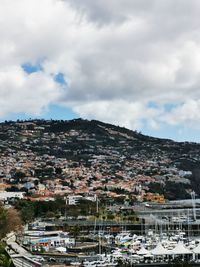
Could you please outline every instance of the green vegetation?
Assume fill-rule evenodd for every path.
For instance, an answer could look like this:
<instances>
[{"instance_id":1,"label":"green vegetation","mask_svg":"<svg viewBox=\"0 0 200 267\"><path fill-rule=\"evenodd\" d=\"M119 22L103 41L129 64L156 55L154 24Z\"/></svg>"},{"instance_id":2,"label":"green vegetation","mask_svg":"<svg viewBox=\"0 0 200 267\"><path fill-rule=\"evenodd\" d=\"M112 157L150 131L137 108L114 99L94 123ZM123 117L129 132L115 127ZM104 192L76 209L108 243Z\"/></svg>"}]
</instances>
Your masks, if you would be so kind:
<instances>
[{"instance_id":1,"label":"green vegetation","mask_svg":"<svg viewBox=\"0 0 200 267\"><path fill-rule=\"evenodd\" d=\"M10 267L12 265L12 261L6 254L2 253L0 255L0 266L3 267Z\"/></svg>"},{"instance_id":2,"label":"green vegetation","mask_svg":"<svg viewBox=\"0 0 200 267\"><path fill-rule=\"evenodd\" d=\"M0 202L0 239L4 237L5 233L4 235L4 231L7 221L6 210L4 209L2 204Z\"/></svg>"},{"instance_id":3,"label":"green vegetation","mask_svg":"<svg viewBox=\"0 0 200 267\"><path fill-rule=\"evenodd\" d=\"M41 217L47 217L47 218L51 217L55 218L60 216L62 214L63 216L65 209L65 202L63 199L59 198L54 201L47 201L49 202L43 201L35 201L35 202L27 200L21 199L17 200L14 205L15 205L15 208L19 211L24 222L27 223L33 221L34 218Z\"/></svg>"},{"instance_id":4,"label":"green vegetation","mask_svg":"<svg viewBox=\"0 0 200 267\"><path fill-rule=\"evenodd\" d=\"M178 183L178 185L177 187L177 183L176 183L172 181L166 181L165 185L162 184L157 182L158 183L151 183L147 186L149 186L149 192L161 194L163 194L165 198L170 200L181 199L185 199L190 198L190 196L187 192L187 190L189 187L189 185L188 184Z\"/></svg>"},{"instance_id":5,"label":"green vegetation","mask_svg":"<svg viewBox=\"0 0 200 267\"><path fill-rule=\"evenodd\" d=\"M188 189L188 185L187 184L179 183L177 184L173 182L169 181L167 181L165 185L164 192L164 196L168 198L169 199L185 199L190 198L190 196L187 192L186 189Z\"/></svg>"},{"instance_id":6,"label":"green vegetation","mask_svg":"<svg viewBox=\"0 0 200 267\"><path fill-rule=\"evenodd\" d=\"M98 214L96 211L96 203L86 200L81 200L75 205L66 205L65 200L58 197L55 201L38 201L34 202L27 200L17 200L14 205L19 212L23 221L26 223L32 222L34 218L42 217L43 218L59 219L59 217L63 216L67 218L72 218L76 219L80 216L89 216L91 220L94 219L127 222L133 223L137 222L137 216L133 210L120 210L116 212L108 211L107 210L104 205L100 205Z\"/></svg>"},{"instance_id":7,"label":"green vegetation","mask_svg":"<svg viewBox=\"0 0 200 267\"><path fill-rule=\"evenodd\" d=\"M12 231L20 231L22 226L21 218L20 217L18 213L15 209L11 208L7 210L5 210L1 202L0 203L0 240L2 240L6 235L8 233ZM13 266L12 263L12 261L7 254L5 250L5 244L2 242L0 242L0 266L3 267L9 267Z\"/></svg>"},{"instance_id":8,"label":"green vegetation","mask_svg":"<svg viewBox=\"0 0 200 267\"><path fill-rule=\"evenodd\" d=\"M95 214L96 210L96 204L93 202L86 200L82 200L76 205L70 206L66 205L65 200L61 198L58 198L54 201L35 201L35 202L27 200L17 200L14 205L16 209L20 212L22 218L25 223L31 222L34 218L40 217L51 218L57 218L57 219L61 216L73 217L84 216Z\"/></svg>"}]
</instances>

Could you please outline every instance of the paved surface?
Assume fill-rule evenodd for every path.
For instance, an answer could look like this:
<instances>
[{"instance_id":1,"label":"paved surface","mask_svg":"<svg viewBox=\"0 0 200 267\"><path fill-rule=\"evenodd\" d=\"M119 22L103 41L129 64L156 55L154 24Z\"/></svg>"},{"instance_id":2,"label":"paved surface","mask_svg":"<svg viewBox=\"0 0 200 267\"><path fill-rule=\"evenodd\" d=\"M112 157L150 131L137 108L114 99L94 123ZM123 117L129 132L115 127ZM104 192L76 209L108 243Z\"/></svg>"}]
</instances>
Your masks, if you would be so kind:
<instances>
[{"instance_id":1,"label":"paved surface","mask_svg":"<svg viewBox=\"0 0 200 267\"><path fill-rule=\"evenodd\" d=\"M33 255L26 250L22 247L16 242L16 237L14 233L12 234L10 234L6 241L7 245L6 249L8 254L9 254L12 259L13 262L16 267L22 267L20 266L26 267L41 266L41 264L33 259L34 258Z\"/></svg>"},{"instance_id":2,"label":"paved surface","mask_svg":"<svg viewBox=\"0 0 200 267\"><path fill-rule=\"evenodd\" d=\"M22 247L16 242L16 237L14 234L8 238L7 241L7 245L10 246L15 253L21 256L32 257L32 254L30 253ZM13 254L12 250L11 252L10 250L11 254ZM9 252L9 249L8 250Z\"/></svg>"}]
</instances>

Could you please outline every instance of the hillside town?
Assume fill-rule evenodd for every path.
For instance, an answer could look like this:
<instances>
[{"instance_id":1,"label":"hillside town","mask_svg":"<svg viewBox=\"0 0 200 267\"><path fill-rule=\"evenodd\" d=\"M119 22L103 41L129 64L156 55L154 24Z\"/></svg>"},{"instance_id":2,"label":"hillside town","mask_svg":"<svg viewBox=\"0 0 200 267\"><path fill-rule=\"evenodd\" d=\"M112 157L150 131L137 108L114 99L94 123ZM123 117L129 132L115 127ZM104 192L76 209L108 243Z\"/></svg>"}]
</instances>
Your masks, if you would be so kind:
<instances>
[{"instance_id":1,"label":"hillside town","mask_svg":"<svg viewBox=\"0 0 200 267\"><path fill-rule=\"evenodd\" d=\"M199 161L199 145L192 143L177 143L172 141L146 137L136 132L95 121L85 121L80 119L71 121L28 121L0 123L0 153L1 157L0 168L0 192L24 192L25 196L35 200L43 199L51 199L57 196L85 195L96 195L105 198L110 202L121 201L130 203L136 201L150 200L163 203L166 199L187 198L193 189L194 185L192 169L187 169L187 161L191 161L197 165ZM175 184L179 184L177 191L173 192Z\"/></svg>"}]
</instances>

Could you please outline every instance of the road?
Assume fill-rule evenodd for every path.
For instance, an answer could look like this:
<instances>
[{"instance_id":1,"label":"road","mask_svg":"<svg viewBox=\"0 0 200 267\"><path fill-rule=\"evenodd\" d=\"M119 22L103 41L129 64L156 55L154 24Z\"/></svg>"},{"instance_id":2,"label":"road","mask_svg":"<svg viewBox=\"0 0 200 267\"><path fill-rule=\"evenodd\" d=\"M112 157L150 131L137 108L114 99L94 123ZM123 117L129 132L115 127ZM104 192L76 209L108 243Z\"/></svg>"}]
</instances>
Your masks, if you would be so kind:
<instances>
[{"instance_id":1,"label":"road","mask_svg":"<svg viewBox=\"0 0 200 267\"><path fill-rule=\"evenodd\" d=\"M42 266L42 264L36 261L31 253L26 250L16 242L16 237L14 233L10 233L8 236L8 238L6 240L7 245L6 250L12 259L13 262L16 267L33 267L38 266L38 267Z\"/></svg>"}]
</instances>

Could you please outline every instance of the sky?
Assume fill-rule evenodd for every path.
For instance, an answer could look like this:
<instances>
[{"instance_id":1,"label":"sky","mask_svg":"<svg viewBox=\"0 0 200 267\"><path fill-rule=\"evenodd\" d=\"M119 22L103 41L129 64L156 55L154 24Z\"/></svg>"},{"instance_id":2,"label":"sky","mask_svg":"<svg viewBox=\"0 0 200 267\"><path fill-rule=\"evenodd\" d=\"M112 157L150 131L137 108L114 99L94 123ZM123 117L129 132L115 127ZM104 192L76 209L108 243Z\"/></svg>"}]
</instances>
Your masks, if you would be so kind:
<instances>
[{"instance_id":1,"label":"sky","mask_svg":"<svg viewBox=\"0 0 200 267\"><path fill-rule=\"evenodd\" d=\"M179 141L191 141L200 142L200 22L199 18L200 8L199 0L78 0L0 0L0 121L35 118L54 119L71 119L75 118L94 119L126 127L152 136L170 138Z\"/></svg>"}]
</instances>

